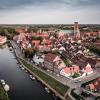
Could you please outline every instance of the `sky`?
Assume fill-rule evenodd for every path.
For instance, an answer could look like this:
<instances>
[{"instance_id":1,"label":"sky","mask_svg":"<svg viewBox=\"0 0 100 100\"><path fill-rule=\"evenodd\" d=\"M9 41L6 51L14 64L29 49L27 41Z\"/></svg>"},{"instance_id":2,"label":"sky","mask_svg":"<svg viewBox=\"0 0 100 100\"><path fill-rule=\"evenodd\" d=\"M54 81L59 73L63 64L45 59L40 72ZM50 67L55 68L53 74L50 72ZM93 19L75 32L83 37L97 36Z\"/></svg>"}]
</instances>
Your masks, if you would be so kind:
<instances>
[{"instance_id":1,"label":"sky","mask_svg":"<svg viewBox=\"0 0 100 100\"><path fill-rule=\"evenodd\" d=\"M72 24L76 21L77 21L81 24L100 24L100 0L0 0L0 24Z\"/></svg>"}]
</instances>

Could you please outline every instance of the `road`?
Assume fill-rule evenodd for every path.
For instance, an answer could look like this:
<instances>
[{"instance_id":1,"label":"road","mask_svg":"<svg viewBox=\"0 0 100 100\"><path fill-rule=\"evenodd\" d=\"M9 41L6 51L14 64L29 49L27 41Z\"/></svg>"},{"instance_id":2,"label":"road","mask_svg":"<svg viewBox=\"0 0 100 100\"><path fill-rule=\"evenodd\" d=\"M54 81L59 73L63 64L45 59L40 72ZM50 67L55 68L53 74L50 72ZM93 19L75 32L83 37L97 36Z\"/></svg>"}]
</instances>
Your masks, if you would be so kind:
<instances>
[{"instance_id":1,"label":"road","mask_svg":"<svg viewBox=\"0 0 100 100\"><path fill-rule=\"evenodd\" d=\"M91 74L82 78L79 78L75 80L71 80L67 82L67 85L72 88L76 88L81 86L83 84L90 81L95 79L99 77L100 77L100 68L97 69ZM80 81L76 83L75 84L76 80L82 80Z\"/></svg>"}]
</instances>

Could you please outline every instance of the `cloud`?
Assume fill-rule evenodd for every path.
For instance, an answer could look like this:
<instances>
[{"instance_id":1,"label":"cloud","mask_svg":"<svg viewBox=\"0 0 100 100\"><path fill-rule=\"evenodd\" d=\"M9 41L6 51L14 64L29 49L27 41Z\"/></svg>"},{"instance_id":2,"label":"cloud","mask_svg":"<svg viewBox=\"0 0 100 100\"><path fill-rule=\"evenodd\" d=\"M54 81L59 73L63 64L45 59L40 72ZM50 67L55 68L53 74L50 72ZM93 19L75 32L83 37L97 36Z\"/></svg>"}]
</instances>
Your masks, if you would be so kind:
<instances>
[{"instance_id":1,"label":"cloud","mask_svg":"<svg viewBox=\"0 0 100 100\"><path fill-rule=\"evenodd\" d=\"M99 6L100 4L100 0L0 0L0 23L5 23L18 24L22 23L35 24L64 24L73 23L75 21L79 21L81 23L100 23L99 16L100 18L100 13L98 9L100 8Z\"/></svg>"},{"instance_id":2,"label":"cloud","mask_svg":"<svg viewBox=\"0 0 100 100\"><path fill-rule=\"evenodd\" d=\"M92 8L93 13L89 11L84 9L82 10L73 10L67 9L69 10L62 9L58 9L60 10L56 9L55 10L49 9L43 9L32 7L28 6L30 7L26 7L24 10L23 7L15 10L15 9L11 11L10 10L10 15L9 12L6 11L6 13L2 12L2 17L0 17L0 23L4 23L4 24L8 23L13 24L22 24L20 23L25 24L70 24L68 23L72 24L74 21L78 21L80 23L100 23L99 17L100 15L99 11L93 10Z\"/></svg>"},{"instance_id":3,"label":"cloud","mask_svg":"<svg viewBox=\"0 0 100 100\"><path fill-rule=\"evenodd\" d=\"M47 7L52 7L52 5L59 6L57 5L61 6L59 5L65 5L65 6L69 5L78 6L85 6L89 5L87 6L92 5L99 5L100 4L100 0L0 0L0 7L3 8L7 8L8 9L9 8L23 6L28 5L39 6L50 5Z\"/></svg>"}]
</instances>

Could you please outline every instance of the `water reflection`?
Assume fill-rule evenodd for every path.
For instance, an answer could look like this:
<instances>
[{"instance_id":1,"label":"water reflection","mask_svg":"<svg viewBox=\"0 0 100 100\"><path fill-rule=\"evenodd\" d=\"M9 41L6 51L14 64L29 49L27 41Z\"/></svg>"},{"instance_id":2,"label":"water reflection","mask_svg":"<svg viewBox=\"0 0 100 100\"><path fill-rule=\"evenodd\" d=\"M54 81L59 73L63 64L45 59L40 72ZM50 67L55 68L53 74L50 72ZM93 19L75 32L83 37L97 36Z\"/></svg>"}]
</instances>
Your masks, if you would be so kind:
<instances>
[{"instance_id":1,"label":"water reflection","mask_svg":"<svg viewBox=\"0 0 100 100\"><path fill-rule=\"evenodd\" d=\"M29 74L26 73L19 68L19 65L18 65L13 53L10 50L9 52L9 47L8 49L7 45L2 45L4 46L0 46L0 79L4 79L6 82L6 83L10 85L10 89L11 89L8 93L11 100L54 100L52 96L45 91L44 87L42 87L42 85L40 83L35 80L31 80Z\"/></svg>"}]
</instances>

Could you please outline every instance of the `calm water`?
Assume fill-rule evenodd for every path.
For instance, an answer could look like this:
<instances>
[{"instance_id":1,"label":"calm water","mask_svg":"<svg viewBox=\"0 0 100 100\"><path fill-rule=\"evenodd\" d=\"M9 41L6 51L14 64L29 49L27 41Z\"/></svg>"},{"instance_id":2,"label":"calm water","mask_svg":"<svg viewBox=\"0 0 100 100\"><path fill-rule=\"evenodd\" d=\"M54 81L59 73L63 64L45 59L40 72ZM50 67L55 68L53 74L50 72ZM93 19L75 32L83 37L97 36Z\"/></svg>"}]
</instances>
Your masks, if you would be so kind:
<instances>
[{"instance_id":1,"label":"calm water","mask_svg":"<svg viewBox=\"0 0 100 100\"><path fill-rule=\"evenodd\" d=\"M7 83L10 85L10 91L8 92L9 96L10 99L13 100L54 100L52 96L46 92L40 83L35 80L33 82L30 78L29 75L20 69L14 56L13 53L10 52L7 46L6 47L1 49L0 47L0 79L4 79L6 82Z\"/></svg>"}]
</instances>

